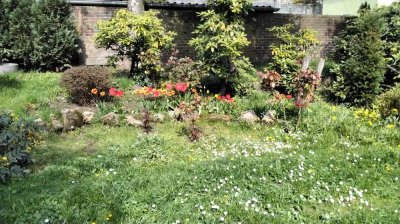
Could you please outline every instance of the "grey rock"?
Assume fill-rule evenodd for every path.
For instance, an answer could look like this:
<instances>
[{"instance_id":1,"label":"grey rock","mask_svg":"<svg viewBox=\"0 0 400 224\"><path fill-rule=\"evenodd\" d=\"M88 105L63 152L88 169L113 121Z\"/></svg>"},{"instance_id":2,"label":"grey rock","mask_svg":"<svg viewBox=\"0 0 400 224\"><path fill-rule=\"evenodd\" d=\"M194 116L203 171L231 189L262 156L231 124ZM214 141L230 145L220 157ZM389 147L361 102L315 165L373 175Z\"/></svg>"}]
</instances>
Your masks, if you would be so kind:
<instances>
[{"instance_id":1,"label":"grey rock","mask_svg":"<svg viewBox=\"0 0 400 224\"><path fill-rule=\"evenodd\" d=\"M70 131L83 126L84 122L82 113L77 109L64 109L60 112L62 113L63 123L63 131Z\"/></svg>"},{"instance_id":2,"label":"grey rock","mask_svg":"<svg viewBox=\"0 0 400 224\"><path fill-rule=\"evenodd\" d=\"M57 132L62 131L64 127L62 123L58 120L57 119L53 119L51 122L51 128L52 130Z\"/></svg>"},{"instance_id":3,"label":"grey rock","mask_svg":"<svg viewBox=\"0 0 400 224\"><path fill-rule=\"evenodd\" d=\"M272 110L269 110L264 116L261 121L264 124L274 124L276 121L276 111Z\"/></svg>"},{"instance_id":4,"label":"grey rock","mask_svg":"<svg viewBox=\"0 0 400 224\"><path fill-rule=\"evenodd\" d=\"M255 112L251 110L252 111L246 111L240 116L239 120L248 124L255 124L258 120L259 122L259 119Z\"/></svg>"},{"instance_id":5,"label":"grey rock","mask_svg":"<svg viewBox=\"0 0 400 224\"><path fill-rule=\"evenodd\" d=\"M218 114L211 114L207 116L208 120L213 121L223 121L227 122L232 120L232 117L230 115Z\"/></svg>"},{"instance_id":6,"label":"grey rock","mask_svg":"<svg viewBox=\"0 0 400 224\"><path fill-rule=\"evenodd\" d=\"M144 125L143 121L136 119L132 116L130 115L129 114L126 118L127 123L132 126L137 127L143 127Z\"/></svg>"},{"instance_id":7,"label":"grey rock","mask_svg":"<svg viewBox=\"0 0 400 224\"><path fill-rule=\"evenodd\" d=\"M119 123L119 117L116 113L112 112L110 113L109 113L101 117L101 122L106 125L115 126L117 126Z\"/></svg>"},{"instance_id":8,"label":"grey rock","mask_svg":"<svg viewBox=\"0 0 400 224\"><path fill-rule=\"evenodd\" d=\"M34 119L34 123L39 126L44 127L46 125L44 121L40 118L39 118L35 120Z\"/></svg>"},{"instance_id":9,"label":"grey rock","mask_svg":"<svg viewBox=\"0 0 400 224\"><path fill-rule=\"evenodd\" d=\"M83 119L86 124L90 124L95 116L95 113L90 111L87 111L83 112Z\"/></svg>"},{"instance_id":10,"label":"grey rock","mask_svg":"<svg viewBox=\"0 0 400 224\"><path fill-rule=\"evenodd\" d=\"M165 115L161 113L157 113L152 116L152 120L155 122L162 123L165 121Z\"/></svg>"},{"instance_id":11,"label":"grey rock","mask_svg":"<svg viewBox=\"0 0 400 224\"><path fill-rule=\"evenodd\" d=\"M172 119L176 119L176 116L175 111L168 111L168 116Z\"/></svg>"}]
</instances>

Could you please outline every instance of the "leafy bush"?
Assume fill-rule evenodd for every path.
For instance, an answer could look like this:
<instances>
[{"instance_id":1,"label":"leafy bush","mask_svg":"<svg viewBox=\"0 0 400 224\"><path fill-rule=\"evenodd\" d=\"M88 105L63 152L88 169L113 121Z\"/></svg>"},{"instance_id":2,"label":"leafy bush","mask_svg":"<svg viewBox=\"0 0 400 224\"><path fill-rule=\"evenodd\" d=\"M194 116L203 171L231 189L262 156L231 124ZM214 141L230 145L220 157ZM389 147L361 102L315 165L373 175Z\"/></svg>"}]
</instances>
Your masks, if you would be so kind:
<instances>
[{"instance_id":1,"label":"leafy bush","mask_svg":"<svg viewBox=\"0 0 400 224\"><path fill-rule=\"evenodd\" d=\"M375 102L375 104L378 108L380 112L384 117L393 116L400 116L400 84L398 84L391 89L385 92L378 96Z\"/></svg>"},{"instance_id":2,"label":"leafy bush","mask_svg":"<svg viewBox=\"0 0 400 224\"><path fill-rule=\"evenodd\" d=\"M201 78L205 75L204 73L194 61L190 58L189 57L179 58L176 56L178 52L177 50L174 50L168 61L165 66L166 73L166 77L169 81L178 82L182 82L199 83Z\"/></svg>"},{"instance_id":3,"label":"leafy bush","mask_svg":"<svg viewBox=\"0 0 400 224\"><path fill-rule=\"evenodd\" d=\"M333 59L339 66L335 72L337 78L330 84L335 86L334 90L339 92L329 95L339 97L335 100L341 103L346 103L357 106L370 105L373 101L375 97L381 90L381 83L383 82L386 65L384 55L384 43L381 39L384 30L385 24L380 14L373 12L365 12L358 17L350 20L347 25L346 29L340 34L338 39L335 40L335 47L333 55Z\"/></svg>"},{"instance_id":4,"label":"leafy bush","mask_svg":"<svg viewBox=\"0 0 400 224\"><path fill-rule=\"evenodd\" d=\"M389 86L393 86L396 80L398 83L400 80L400 2L396 2L389 6L385 7L379 8L379 12L382 13L387 25L382 39L386 41L385 47L385 51L386 57L388 61L388 64L385 76L385 85Z\"/></svg>"},{"instance_id":5,"label":"leafy bush","mask_svg":"<svg viewBox=\"0 0 400 224\"><path fill-rule=\"evenodd\" d=\"M199 57L201 66L208 72L213 75L224 78L225 82L230 81L240 85L240 79L244 77L244 73L249 72L252 68L249 59L243 56L243 49L249 45L245 31L243 19L243 15L246 15L253 5L246 0L217 0L211 2L214 10L209 10L199 13L201 23L194 32L196 37L191 40L189 44L194 47ZM220 95L225 95L225 92L221 92Z\"/></svg>"},{"instance_id":6,"label":"leafy bush","mask_svg":"<svg viewBox=\"0 0 400 224\"><path fill-rule=\"evenodd\" d=\"M66 89L72 101L73 102L80 105L84 105L91 104L101 99L104 100L109 100L112 98L109 94L110 90L111 78L111 73L110 69L105 67L91 66L80 66L68 70L63 73L60 84Z\"/></svg>"},{"instance_id":7,"label":"leafy bush","mask_svg":"<svg viewBox=\"0 0 400 224\"><path fill-rule=\"evenodd\" d=\"M31 147L39 137L34 133L40 128L32 123L22 119L17 119L9 113L2 113L0 116L0 182L5 182L10 179L14 175L22 175L25 167L33 162L31 155Z\"/></svg>"},{"instance_id":8,"label":"leafy bush","mask_svg":"<svg viewBox=\"0 0 400 224\"><path fill-rule=\"evenodd\" d=\"M119 10L111 20L98 22L98 27L99 31L95 37L95 42L101 47L116 51L116 55L111 56L108 61L112 64L114 64L119 60L124 60L126 57L132 61L130 72L131 75L146 75L142 78L151 78L154 80L161 69L160 60L161 51L166 48L171 46L173 38L175 34L172 32L167 32L163 26L161 19L157 18L157 13L153 11L146 11L139 15L135 14L126 10Z\"/></svg>"},{"instance_id":9,"label":"leafy bush","mask_svg":"<svg viewBox=\"0 0 400 224\"><path fill-rule=\"evenodd\" d=\"M27 70L52 71L62 70L72 62L78 51L79 35L76 30L70 7L65 0L40 0L36 1L24 0L19 0L15 1L5 0L0 5L3 14L0 18L1 27L3 32L0 41L0 45L2 49L0 52L3 62L5 60L18 63L22 67Z\"/></svg>"},{"instance_id":10,"label":"leafy bush","mask_svg":"<svg viewBox=\"0 0 400 224\"><path fill-rule=\"evenodd\" d=\"M270 64L270 68L280 74L281 78L278 84L281 92L294 93L294 87L292 87L292 81L294 77L301 70L304 58L307 57L313 57L316 53L319 42L317 39L314 31L310 29L302 29L296 32L293 24L288 24L283 26L276 26L270 29L270 30L276 38L280 40L280 43L271 45L273 58L273 63Z\"/></svg>"}]
</instances>

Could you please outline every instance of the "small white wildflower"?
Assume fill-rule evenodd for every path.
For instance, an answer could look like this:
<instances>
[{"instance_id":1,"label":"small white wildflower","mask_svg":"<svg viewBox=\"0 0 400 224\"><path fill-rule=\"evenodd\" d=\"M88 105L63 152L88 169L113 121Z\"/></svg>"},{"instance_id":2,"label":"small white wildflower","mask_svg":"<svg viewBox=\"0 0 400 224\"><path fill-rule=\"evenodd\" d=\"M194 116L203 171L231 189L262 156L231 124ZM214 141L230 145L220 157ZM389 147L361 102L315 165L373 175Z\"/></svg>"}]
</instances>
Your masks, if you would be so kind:
<instances>
[{"instance_id":1,"label":"small white wildflower","mask_svg":"<svg viewBox=\"0 0 400 224\"><path fill-rule=\"evenodd\" d=\"M220 221L223 222L224 222L225 218L224 217L220 217Z\"/></svg>"},{"instance_id":2,"label":"small white wildflower","mask_svg":"<svg viewBox=\"0 0 400 224\"><path fill-rule=\"evenodd\" d=\"M44 222L47 223L51 220L48 219L45 219Z\"/></svg>"},{"instance_id":3,"label":"small white wildflower","mask_svg":"<svg viewBox=\"0 0 400 224\"><path fill-rule=\"evenodd\" d=\"M213 209L218 210L220 207L217 205L214 204L210 207Z\"/></svg>"}]
</instances>

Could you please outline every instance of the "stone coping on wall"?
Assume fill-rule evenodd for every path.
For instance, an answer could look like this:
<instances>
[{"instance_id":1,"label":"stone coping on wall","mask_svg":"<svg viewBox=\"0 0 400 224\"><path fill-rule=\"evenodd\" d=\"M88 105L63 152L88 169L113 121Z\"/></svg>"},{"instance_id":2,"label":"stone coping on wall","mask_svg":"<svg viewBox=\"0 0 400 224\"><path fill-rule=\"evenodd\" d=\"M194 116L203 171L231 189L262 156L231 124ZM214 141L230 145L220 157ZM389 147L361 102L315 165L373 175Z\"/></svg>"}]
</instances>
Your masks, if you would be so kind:
<instances>
[{"instance_id":1,"label":"stone coping on wall","mask_svg":"<svg viewBox=\"0 0 400 224\"><path fill-rule=\"evenodd\" d=\"M195 4L187 3L175 3L177 2L169 3L146 2L145 5L146 9L168 9L177 10L181 9L186 10L203 10L209 8L208 4L193 3ZM71 5L76 6L112 6L117 7L115 6L127 7L129 1L121 1L99 0L67 0ZM279 11L279 8L275 8L271 6L257 5L253 6L254 11L271 12L271 13Z\"/></svg>"}]
</instances>

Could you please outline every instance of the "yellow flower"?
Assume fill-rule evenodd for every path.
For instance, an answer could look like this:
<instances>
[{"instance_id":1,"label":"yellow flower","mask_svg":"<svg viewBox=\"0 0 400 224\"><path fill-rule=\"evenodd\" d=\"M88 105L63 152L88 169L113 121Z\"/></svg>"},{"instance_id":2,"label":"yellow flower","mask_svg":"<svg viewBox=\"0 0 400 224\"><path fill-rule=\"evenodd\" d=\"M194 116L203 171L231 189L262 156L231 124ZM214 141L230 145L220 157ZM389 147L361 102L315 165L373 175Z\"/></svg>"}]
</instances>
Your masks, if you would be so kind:
<instances>
[{"instance_id":1,"label":"yellow flower","mask_svg":"<svg viewBox=\"0 0 400 224\"><path fill-rule=\"evenodd\" d=\"M219 97L219 94L215 94L214 97L217 98Z\"/></svg>"},{"instance_id":2,"label":"yellow flower","mask_svg":"<svg viewBox=\"0 0 400 224\"><path fill-rule=\"evenodd\" d=\"M370 126L374 125L373 124L369 119L368 124Z\"/></svg>"},{"instance_id":3,"label":"yellow flower","mask_svg":"<svg viewBox=\"0 0 400 224\"><path fill-rule=\"evenodd\" d=\"M2 159L3 161L7 161L9 159L5 156L3 156Z\"/></svg>"},{"instance_id":4,"label":"yellow flower","mask_svg":"<svg viewBox=\"0 0 400 224\"><path fill-rule=\"evenodd\" d=\"M103 97L107 94L103 91L101 93L100 91L100 96Z\"/></svg>"},{"instance_id":5,"label":"yellow flower","mask_svg":"<svg viewBox=\"0 0 400 224\"><path fill-rule=\"evenodd\" d=\"M92 224L96 224L96 222L94 221L92 222L90 223Z\"/></svg>"},{"instance_id":6,"label":"yellow flower","mask_svg":"<svg viewBox=\"0 0 400 224\"><path fill-rule=\"evenodd\" d=\"M334 115L332 118L333 121L336 121L337 119L336 115L335 117Z\"/></svg>"},{"instance_id":7,"label":"yellow flower","mask_svg":"<svg viewBox=\"0 0 400 224\"><path fill-rule=\"evenodd\" d=\"M385 168L387 172L389 172L393 171L393 167L389 164L388 165L387 163Z\"/></svg>"},{"instance_id":8,"label":"yellow flower","mask_svg":"<svg viewBox=\"0 0 400 224\"><path fill-rule=\"evenodd\" d=\"M391 129L395 128L395 125L394 124L391 124L387 125L388 130L389 129Z\"/></svg>"},{"instance_id":9,"label":"yellow flower","mask_svg":"<svg viewBox=\"0 0 400 224\"><path fill-rule=\"evenodd\" d=\"M397 115L398 114L398 110L395 108L394 107L391 111L393 115Z\"/></svg>"},{"instance_id":10,"label":"yellow flower","mask_svg":"<svg viewBox=\"0 0 400 224\"><path fill-rule=\"evenodd\" d=\"M97 88L93 88L91 91L92 94L97 95L98 91Z\"/></svg>"}]
</instances>

